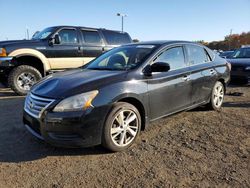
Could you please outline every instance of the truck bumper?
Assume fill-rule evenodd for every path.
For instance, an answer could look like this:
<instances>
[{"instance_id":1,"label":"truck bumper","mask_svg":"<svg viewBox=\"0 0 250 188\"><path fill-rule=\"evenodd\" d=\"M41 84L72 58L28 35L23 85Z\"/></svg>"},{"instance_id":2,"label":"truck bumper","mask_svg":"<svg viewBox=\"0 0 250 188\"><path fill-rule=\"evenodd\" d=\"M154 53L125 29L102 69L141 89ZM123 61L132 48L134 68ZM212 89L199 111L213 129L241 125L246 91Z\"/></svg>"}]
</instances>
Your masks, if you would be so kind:
<instances>
[{"instance_id":1,"label":"truck bumper","mask_svg":"<svg viewBox=\"0 0 250 188\"><path fill-rule=\"evenodd\" d=\"M0 57L0 76L1 74L3 75L7 72L5 71L9 71L14 65L15 67L14 57Z\"/></svg>"}]
</instances>

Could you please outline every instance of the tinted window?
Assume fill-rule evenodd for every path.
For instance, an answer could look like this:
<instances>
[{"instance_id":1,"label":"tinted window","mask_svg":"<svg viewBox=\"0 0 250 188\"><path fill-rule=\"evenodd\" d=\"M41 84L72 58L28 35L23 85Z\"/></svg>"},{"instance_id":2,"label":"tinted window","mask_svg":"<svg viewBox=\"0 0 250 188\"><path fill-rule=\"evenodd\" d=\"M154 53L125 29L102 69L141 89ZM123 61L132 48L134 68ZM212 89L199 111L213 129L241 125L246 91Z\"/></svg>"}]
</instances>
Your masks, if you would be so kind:
<instances>
[{"instance_id":1,"label":"tinted window","mask_svg":"<svg viewBox=\"0 0 250 188\"><path fill-rule=\"evenodd\" d=\"M169 64L170 66L170 70L172 70L185 67L186 66L184 58L183 48L181 47L175 47L170 49L169 49L164 52L160 55L158 57L155 61L156 62L164 62Z\"/></svg>"},{"instance_id":2,"label":"tinted window","mask_svg":"<svg viewBox=\"0 0 250 188\"><path fill-rule=\"evenodd\" d=\"M98 32L96 31L86 31L82 30L82 32L84 39L85 42L88 43L100 44L101 42L101 37L100 37Z\"/></svg>"},{"instance_id":3,"label":"tinted window","mask_svg":"<svg viewBox=\"0 0 250 188\"><path fill-rule=\"evenodd\" d=\"M124 44L131 43L131 39L127 33L122 33L111 31L103 31L103 34L106 40L109 45L115 45Z\"/></svg>"},{"instance_id":4,"label":"tinted window","mask_svg":"<svg viewBox=\"0 0 250 188\"><path fill-rule=\"evenodd\" d=\"M59 34L58 32L60 39L61 37L61 44L67 44L74 43L78 43L77 36L77 31L73 29L64 29L60 31L59 30Z\"/></svg>"},{"instance_id":5,"label":"tinted window","mask_svg":"<svg viewBox=\"0 0 250 188\"><path fill-rule=\"evenodd\" d=\"M210 61L209 57L207 53L204 48L200 47L201 46L191 45L187 45L187 49L188 57L190 65L199 64Z\"/></svg>"}]
</instances>

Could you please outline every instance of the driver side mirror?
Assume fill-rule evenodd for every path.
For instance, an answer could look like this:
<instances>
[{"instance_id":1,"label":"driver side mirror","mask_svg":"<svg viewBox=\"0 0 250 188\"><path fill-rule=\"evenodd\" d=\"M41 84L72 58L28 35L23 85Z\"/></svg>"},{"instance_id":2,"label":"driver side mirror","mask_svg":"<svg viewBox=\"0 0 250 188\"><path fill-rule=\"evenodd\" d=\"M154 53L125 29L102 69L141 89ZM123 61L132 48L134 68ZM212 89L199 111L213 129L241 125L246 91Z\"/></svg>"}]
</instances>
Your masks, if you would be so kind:
<instances>
[{"instance_id":1,"label":"driver side mirror","mask_svg":"<svg viewBox=\"0 0 250 188\"><path fill-rule=\"evenodd\" d=\"M57 34L55 34L55 36L49 39L49 45L52 46L54 45L52 44L60 44L61 43L61 39L59 35Z\"/></svg>"},{"instance_id":2,"label":"driver side mirror","mask_svg":"<svg viewBox=\"0 0 250 188\"><path fill-rule=\"evenodd\" d=\"M151 64L153 65L147 65L144 70L143 73L147 76L151 76L153 72L168 72L170 69L170 65L168 63L162 62L157 62L155 63Z\"/></svg>"},{"instance_id":3,"label":"driver side mirror","mask_svg":"<svg viewBox=\"0 0 250 188\"><path fill-rule=\"evenodd\" d=\"M55 34L54 39L54 43L56 44L60 44L61 43L61 39L59 35L57 34Z\"/></svg>"}]
</instances>

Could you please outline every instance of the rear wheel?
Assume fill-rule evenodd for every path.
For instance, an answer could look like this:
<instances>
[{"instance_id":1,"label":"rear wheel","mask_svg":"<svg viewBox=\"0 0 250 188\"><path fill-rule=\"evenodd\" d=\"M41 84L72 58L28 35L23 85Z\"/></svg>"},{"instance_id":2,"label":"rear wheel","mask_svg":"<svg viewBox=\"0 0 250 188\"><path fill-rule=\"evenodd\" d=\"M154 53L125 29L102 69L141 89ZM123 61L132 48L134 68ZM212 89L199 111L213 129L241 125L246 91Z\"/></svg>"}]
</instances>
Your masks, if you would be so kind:
<instances>
[{"instance_id":1,"label":"rear wheel","mask_svg":"<svg viewBox=\"0 0 250 188\"><path fill-rule=\"evenodd\" d=\"M210 99L210 101L207 105L208 108L214 110L218 111L220 110L223 103L225 91L223 83L219 81L217 81L214 86L212 92Z\"/></svg>"},{"instance_id":2,"label":"rear wheel","mask_svg":"<svg viewBox=\"0 0 250 188\"><path fill-rule=\"evenodd\" d=\"M19 95L26 95L30 90L33 85L42 78L42 76L40 72L35 68L31 66L25 65L20 65L22 66L15 67L10 73L8 77L8 81L9 87Z\"/></svg>"},{"instance_id":3,"label":"rear wheel","mask_svg":"<svg viewBox=\"0 0 250 188\"><path fill-rule=\"evenodd\" d=\"M103 146L112 151L121 151L126 149L130 147L135 141L137 137L140 132L141 126L141 117L139 111L132 105L128 103L121 102L117 102L114 106L107 119L105 123L103 131L102 144Z\"/></svg>"}]
</instances>

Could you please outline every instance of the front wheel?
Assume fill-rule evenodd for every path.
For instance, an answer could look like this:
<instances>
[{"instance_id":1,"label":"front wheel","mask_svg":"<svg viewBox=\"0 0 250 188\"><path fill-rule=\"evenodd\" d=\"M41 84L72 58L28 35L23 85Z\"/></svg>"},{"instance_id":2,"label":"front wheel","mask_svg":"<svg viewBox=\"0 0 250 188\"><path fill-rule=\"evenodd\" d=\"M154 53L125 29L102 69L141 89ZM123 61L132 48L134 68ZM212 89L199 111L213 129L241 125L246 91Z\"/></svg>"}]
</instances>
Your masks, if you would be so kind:
<instances>
[{"instance_id":1,"label":"front wheel","mask_svg":"<svg viewBox=\"0 0 250 188\"><path fill-rule=\"evenodd\" d=\"M137 137L140 132L141 126L141 117L139 112L136 107L128 103L121 102L117 102L119 103L116 103L111 111L108 116L105 123L103 131L102 144L103 146L112 151L121 151L126 149L130 147L135 141Z\"/></svg>"},{"instance_id":2,"label":"front wheel","mask_svg":"<svg viewBox=\"0 0 250 188\"><path fill-rule=\"evenodd\" d=\"M40 72L35 68L27 65L20 65L22 66L15 67L10 73L8 77L8 84L11 89L19 95L26 95L30 90L33 85L42 78L42 76Z\"/></svg>"},{"instance_id":3,"label":"front wheel","mask_svg":"<svg viewBox=\"0 0 250 188\"><path fill-rule=\"evenodd\" d=\"M207 105L208 108L214 110L218 111L220 110L223 103L225 92L224 86L222 82L218 81L217 81L214 86L211 94L210 101Z\"/></svg>"}]
</instances>

